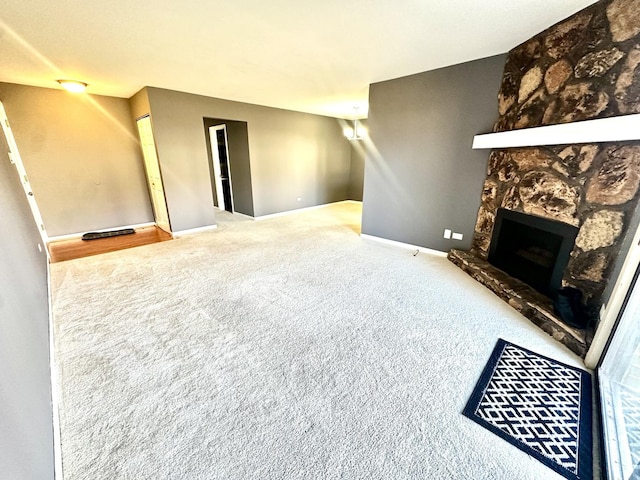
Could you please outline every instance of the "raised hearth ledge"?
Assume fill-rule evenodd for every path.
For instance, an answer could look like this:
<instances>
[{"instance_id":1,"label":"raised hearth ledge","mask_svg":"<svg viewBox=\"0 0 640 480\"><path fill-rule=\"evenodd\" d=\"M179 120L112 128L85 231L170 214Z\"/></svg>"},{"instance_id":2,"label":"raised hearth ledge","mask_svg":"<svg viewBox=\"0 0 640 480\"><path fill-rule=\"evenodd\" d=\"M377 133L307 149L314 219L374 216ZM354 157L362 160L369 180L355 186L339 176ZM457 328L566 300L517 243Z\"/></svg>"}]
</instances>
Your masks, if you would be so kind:
<instances>
[{"instance_id":1,"label":"raised hearth ledge","mask_svg":"<svg viewBox=\"0 0 640 480\"><path fill-rule=\"evenodd\" d=\"M640 140L640 114L627 115L561 124L536 127L485 134L474 135L472 149L494 149L554 145L627 141Z\"/></svg>"},{"instance_id":2,"label":"raised hearth ledge","mask_svg":"<svg viewBox=\"0 0 640 480\"><path fill-rule=\"evenodd\" d=\"M463 250L451 249L448 255L448 259L476 280L482 284L535 324L582 358L586 355L589 346L588 335L583 331L569 326L556 317L553 312L553 305L551 300L523 282L508 275L485 260Z\"/></svg>"}]
</instances>

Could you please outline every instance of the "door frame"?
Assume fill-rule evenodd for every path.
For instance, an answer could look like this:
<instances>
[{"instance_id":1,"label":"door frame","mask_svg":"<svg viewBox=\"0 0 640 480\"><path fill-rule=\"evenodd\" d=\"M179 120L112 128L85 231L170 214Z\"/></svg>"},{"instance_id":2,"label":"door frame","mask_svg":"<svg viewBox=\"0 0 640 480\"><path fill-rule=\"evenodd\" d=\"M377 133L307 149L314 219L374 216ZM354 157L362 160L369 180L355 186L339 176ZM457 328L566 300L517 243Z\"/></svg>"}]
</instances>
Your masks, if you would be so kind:
<instances>
[{"instance_id":1,"label":"door frame","mask_svg":"<svg viewBox=\"0 0 640 480\"><path fill-rule=\"evenodd\" d=\"M640 312L640 265L638 265L605 350L596 369L597 387L596 404L599 411L599 418L601 453L601 461L603 476L609 479L635 478L634 473L637 467L633 459L627 437L627 428L620 391L632 392L628 387L630 376L637 380L640 361L638 356L640 349L637 332L637 322Z\"/></svg>"},{"instance_id":2,"label":"door frame","mask_svg":"<svg viewBox=\"0 0 640 480\"><path fill-rule=\"evenodd\" d=\"M164 185L163 178L153 131L150 114L146 114L136 118L136 125L141 147L146 178L152 207L154 215L154 220L157 226L168 233L172 234L171 224ZM153 158L150 158L147 151L144 146L140 128L141 122L148 119L149 126L149 132L151 136L151 140L153 147ZM160 185L162 193L161 198L162 202L161 206L157 204L157 195L154 194L153 187L153 183L150 176L149 167L151 166L149 162L153 162L153 168L157 168ZM163 209L166 216L166 224L161 217L162 212L158 213L159 208Z\"/></svg>"},{"instance_id":3,"label":"door frame","mask_svg":"<svg viewBox=\"0 0 640 480\"><path fill-rule=\"evenodd\" d=\"M208 127L212 158L213 178L215 189L215 196L217 203L217 207L223 210L225 209L224 195L221 176L220 160L217 139L217 131L221 126L212 126Z\"/></svg>"},{"instance_id":4,"label":"door frame","mask_svg":"<svg viewBox=\"0 0 640 480\"><path fill-rule=\"evenodd\" d=\"M21 157L2 101L0 101L0 123L6 139L10 163L14 165L18 173L21 185L24 191L35 222L44 245L48 244L48 237L39 207L38 206L25 168Z\"/></svg>"},{"instance_id":5,"label":"door frame","mask_svg":"<svg viewBox=\"0 0 640 480\"><path fill-rule=\"evenodd\" d=\"M219 148L217 132L223 130L224 138L224 145L226 153L229 190L231 205L231 213L235 213L233 194L232 175L228 144L227 129L225 124L208 126L209 138L211 152L214 188L216 193L215 197L218 204L217 209L226 210L226 203L224 199L224 188L222 182L222 176L220 164Z\"/></svg>"}]
</instances>

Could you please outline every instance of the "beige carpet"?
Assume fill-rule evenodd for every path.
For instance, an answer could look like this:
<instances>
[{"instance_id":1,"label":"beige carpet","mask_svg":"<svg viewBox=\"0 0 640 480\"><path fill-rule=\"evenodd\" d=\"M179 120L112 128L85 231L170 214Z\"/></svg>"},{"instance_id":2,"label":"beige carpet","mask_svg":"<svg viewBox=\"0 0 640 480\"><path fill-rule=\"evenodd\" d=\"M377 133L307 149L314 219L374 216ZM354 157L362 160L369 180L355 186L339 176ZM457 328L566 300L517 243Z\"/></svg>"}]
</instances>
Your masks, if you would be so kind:
<instances>
[{"instance_id":1,"label":"beige carpet","mask_svg":"<svg viewBox=\"0 0 640 480\"><path fill-rule=\"evenodd\" d=\"M443 258L359 238L360 205L348 203L262 221L223 221L216 230L158 244L52 265L56 352L60 387L62 451L65 480L132 479L553 479L562 477L460 414L498 337L575 366L582 366L579 359Z\"/></svg>"}]
</instances>

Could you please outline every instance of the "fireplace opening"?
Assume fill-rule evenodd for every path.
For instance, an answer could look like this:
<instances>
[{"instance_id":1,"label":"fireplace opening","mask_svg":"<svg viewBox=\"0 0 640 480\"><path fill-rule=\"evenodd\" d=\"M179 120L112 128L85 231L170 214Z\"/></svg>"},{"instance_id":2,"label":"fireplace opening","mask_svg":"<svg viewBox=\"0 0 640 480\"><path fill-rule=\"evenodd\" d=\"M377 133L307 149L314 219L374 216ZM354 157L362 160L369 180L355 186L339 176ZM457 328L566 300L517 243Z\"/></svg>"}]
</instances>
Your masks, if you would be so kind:
<instances>
[{"instance_id":1,"label":"fireplace opening","mask_svg":"<svg viewBox=\"0 0 640 480\"><path fill-rule=\"evenodd\" d=\"M490 246L488 259L490 263L512 276L521 280L543 294L553 298L561 286L562 276L578 233L578 228L564 223L505 209L498 209Z\"/></svg>"}]
</instances>

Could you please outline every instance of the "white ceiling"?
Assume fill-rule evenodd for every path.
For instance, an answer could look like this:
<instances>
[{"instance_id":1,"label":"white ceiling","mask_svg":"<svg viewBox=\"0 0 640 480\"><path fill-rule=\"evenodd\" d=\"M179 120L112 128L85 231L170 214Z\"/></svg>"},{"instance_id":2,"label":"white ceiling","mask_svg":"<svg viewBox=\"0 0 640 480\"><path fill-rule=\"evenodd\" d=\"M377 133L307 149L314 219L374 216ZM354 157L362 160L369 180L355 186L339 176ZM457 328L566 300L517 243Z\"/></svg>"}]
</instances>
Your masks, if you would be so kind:
<instances>
[{"instance_id":1,"label":"white ceiling","mask_svg":"<svg viewBox=\"0 0 640 480\"><path fill-rule=\"evenodd\" d=\"M90 83L89 93L128 98L144 86L154 86L245 102L340 117L351 116L358 105L360 117L367 113L368 85L377 82L506 52L532 36L590 4L595 0L182 0L3 0L0 12L0 81L56 88L58 78L72 78Z\"/></svg>"}]
</instances>

